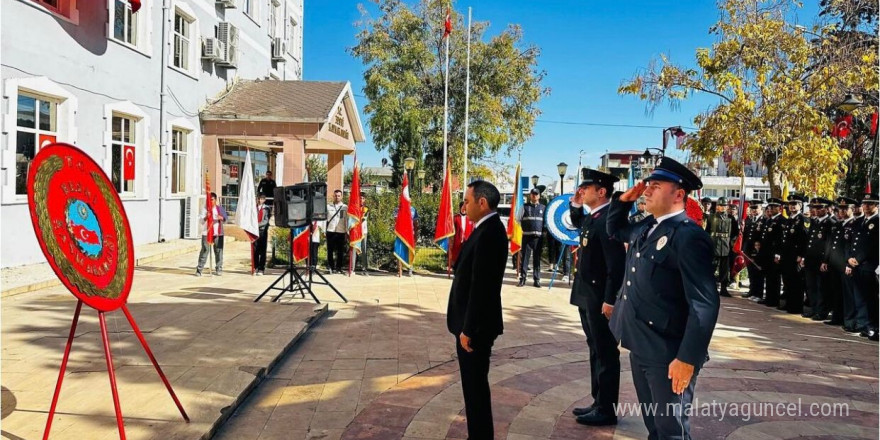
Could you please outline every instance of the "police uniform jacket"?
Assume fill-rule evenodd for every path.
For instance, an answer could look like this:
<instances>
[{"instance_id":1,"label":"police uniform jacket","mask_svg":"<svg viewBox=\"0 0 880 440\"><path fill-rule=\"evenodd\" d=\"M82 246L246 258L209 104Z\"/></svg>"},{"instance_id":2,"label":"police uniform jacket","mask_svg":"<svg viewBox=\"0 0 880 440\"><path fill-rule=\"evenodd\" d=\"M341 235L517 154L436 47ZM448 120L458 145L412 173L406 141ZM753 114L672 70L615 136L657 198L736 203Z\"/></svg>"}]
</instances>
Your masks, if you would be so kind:
<instances>
[{"instance_id":1,"label":"police uniform jacket","mask_svg":"<svg viewBox=\"0 0 880 440\"><path fill-rule=\"evenodd\" d=\"M785 225L785 218L780 214L766 220L761 242L761 253L766 264L772 263L775 257L778 253L782 243L782 232Z\"/></svg>"},{"instance_id":2,"label":"police uniform jacket","mask_svg":"<svg viewBox=\"0 0 880 440\"><path fill-rule=\"evenodd\" d=\"M826 244L825 255L825 260L824 262L841 273L846 266L848 242L854 238L854 229L855 219L851 218L844 221L839 221L832 226L830 236Z\"/></svg>"},{"instance_id":3,"label":"police uniform jacket","mask_svg":"<svg viewBox=\"0 0 880 440\"><path fill-rule=\"evenodd\" d=\"M852 219L851 225L853 229L850 238L846 241L845 259L854 258L857 252L856 245L858 242L856 239L860 231L861 226L865 219L864 215L860 215Z\"/></svg>"},{"instance_id":4,"label":"police uniform jacket","mask_svg":"<svg viewBox=\"0 0 880 440\"><path fill-rule=\"evenodd\" d=\"M521 220L521 225L524 237L531 236L540 237L542 233L543 229L545 206L541 204L524 203Z\"/></svg>"},{"instance_id":5,"label":"police uniform jacket","mask_svg":"<svg viewBox=\"0 0 880 440\"><path fill-rule=\"evenodd\" d=\"M781 257L787 259L801 257L805 255L809 234L802 212L785 220L781 238L780 249L777 251Z\"/></svg>"},{"instance_id":6,"label":"police uniform jacket","mask_svg":"<svg viewBox=\"0 0 880 440\"><path fill-rule=\"evenodd\" d=\"M647 217L648 214L645 212L638 212L629 217L629 222L632 223L636 223L642 220Z\"/></svg>"},{"instance_id":7,"label":"police uniform jacket","mask_svg":"<svg viewBox=\"0 0 880 440\"><path fill-rule=\"evenodd\" d=\"M614 306L624 275L625 249L622 241L609 237L607 230L607 217L610 206L607 205L589 214L585 214L581 206L571 206L570 210L572 223L580 228L580 241L578 251L577 288L572 289L570 303L584 309L588 309L590 302L587 297L598 300Z\"/></svg>"},{"instance_id":8,"label":"police uniform jacket","mask_svg":"<svg viewBox=\"0 0 880 440\"><path fill-rule=\"evenodd\" d=\"M610 236L629 243L624 271L625 276L610 323L610 328L617 339L645 364L667 366L674 358L698 367L706 360L708 347L718 316L720 300L715 285L714 270L712 266L713 245L707 233L682 212L661 222L647 238L641 238L656 221L652 215L637 224L629 224L626 217L632 203L613 201L610 207L607 227Z\"/></svg>"},{"instance_id":9,"label":"police uniform jacket","mask_svg":"<svg viewBox=\"0 0 880 440\"><path fill-rule=\"evenodd\" d=\"M709 217L707 230L713 243L713 255L716 257L724 257L729 255L731 248L731 239L734 220L725 213L714 213Z\"/></svg>"},{"instance_id":10,"label":"police uniform jacket","mask_svg":"<svg viewBox=\"0 0 880 440\"><path fill-rule=\"evenodd\" d=\"M855 252L853 256L859 264L856 268L865 271L874 271L878 266L878 228L878 215L876 214L869 218L865 218L859 228L854 239L856 242L854 246Z\"/></svg>"},{"instance_id":11,"label":"police uniform jacket","mask_svg":"<svg viewBox=\"0 0 880 440\"><path fill-rule=\"evenodd\" d=\"M809 230L809 238L807 242L805 258L805 266L813 268L817 268L821 263L825 261L825 248L829 235L830 237L831 228L835 221L831 216L827 215L823 220L811 219Z\"/></svg>"},{"instance_id":12,"label":"police uniform jacket","mask_svg":"<svg viewBox=\"0 0 880 440\"><path fill-rule=\"evenodd\" d=\"M754 245L755 241L759 238L759 233L760 217L748 216L745 220L743 231L743 241L742 248L745 253L751 256L755 246Z\"/></svg>"}]
</instances>

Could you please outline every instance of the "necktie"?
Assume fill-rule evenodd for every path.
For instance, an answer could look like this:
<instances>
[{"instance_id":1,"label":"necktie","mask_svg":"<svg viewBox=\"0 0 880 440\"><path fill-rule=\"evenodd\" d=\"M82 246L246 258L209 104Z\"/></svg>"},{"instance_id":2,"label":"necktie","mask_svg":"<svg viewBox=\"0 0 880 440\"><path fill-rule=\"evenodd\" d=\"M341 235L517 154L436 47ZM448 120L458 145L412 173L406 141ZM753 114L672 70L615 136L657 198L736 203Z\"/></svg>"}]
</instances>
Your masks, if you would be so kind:
<instances>
[{"instance_id":1,"label":"necktie","mask_svg":"<svg viewBox=\"0 0 880 440\"><path fill-rule=\"evenodd\" d=\"M639 238L638 244L640 245L644 243L653 227L658 223L655 217L650 220L652 221L647 222L644 226L643 230Z\"/></svg>"}]
</instances>

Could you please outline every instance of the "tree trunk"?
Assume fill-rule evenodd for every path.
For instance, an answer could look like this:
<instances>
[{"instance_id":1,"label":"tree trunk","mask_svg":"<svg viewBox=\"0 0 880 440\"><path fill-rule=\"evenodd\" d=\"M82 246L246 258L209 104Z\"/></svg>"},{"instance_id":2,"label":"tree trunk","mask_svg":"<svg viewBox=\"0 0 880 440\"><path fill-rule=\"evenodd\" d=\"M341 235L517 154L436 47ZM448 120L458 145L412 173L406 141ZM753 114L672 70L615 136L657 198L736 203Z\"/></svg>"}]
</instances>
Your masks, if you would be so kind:
<instances>
[{"instance_id":1,"label":"tree trunk","mask_svg":"<svg viewBox=\"0 0 880 440\"><path fill-rule=\"evenodd\" d=\"M783 188L782 186L783 182L783 177L776 167L777 163L776 156L769 152L765 157L764 162L768 169L767 177L771 192L771 197L778 198L782 198Z\"/></svg>"}]
</instances>

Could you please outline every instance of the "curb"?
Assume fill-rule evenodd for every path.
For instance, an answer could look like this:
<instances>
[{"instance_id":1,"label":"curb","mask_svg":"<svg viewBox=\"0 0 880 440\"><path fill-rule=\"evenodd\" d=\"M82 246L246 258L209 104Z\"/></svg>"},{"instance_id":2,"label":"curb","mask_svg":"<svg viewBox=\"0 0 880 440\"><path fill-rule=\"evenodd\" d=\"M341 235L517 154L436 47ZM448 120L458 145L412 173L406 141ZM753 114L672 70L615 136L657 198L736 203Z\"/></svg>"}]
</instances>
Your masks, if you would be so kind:
<instances>
[{"instance_id":1,"label":"curb","mask_svg":"<svg viewBox=\"0 0 880 440\"><path fill-rule=\"evenodd\" d=\"M327 303L314 306L314 315L307 321L307 325L302 328L296 336L292 338L288 344L284 347L266 367L261 367L255 372L253 380L248 385L231 404L220 411L220 416L214 421L209 430L200 437L201 440L210 440L217 432L236 411L250 396L253 391L267 378L269 374L275 367L302 338L305 334L328 314L328 305Z\"/></svg>"}]
</instances>

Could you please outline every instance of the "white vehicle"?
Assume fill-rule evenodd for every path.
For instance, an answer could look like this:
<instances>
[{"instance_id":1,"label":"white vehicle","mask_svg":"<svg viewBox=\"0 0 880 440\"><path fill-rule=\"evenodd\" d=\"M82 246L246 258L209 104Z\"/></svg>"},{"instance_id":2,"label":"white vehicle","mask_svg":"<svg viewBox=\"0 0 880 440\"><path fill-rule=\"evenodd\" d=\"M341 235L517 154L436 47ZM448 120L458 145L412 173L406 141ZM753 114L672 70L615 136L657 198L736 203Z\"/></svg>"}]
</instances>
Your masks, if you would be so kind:
<instances>
[{"instance_id":1,"label":"white vehicle","mask_svg":"<svg viewBox=\"0 0 880 440\"><path fill-rule=\"evenodd\" d=\"M497 212L502 222L506 228L508 221L511 211L511 204L499 204L497 208Z\"/></svg>"}]
</instances>

